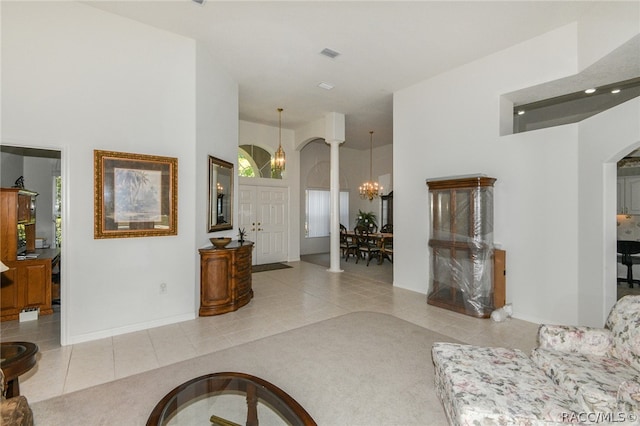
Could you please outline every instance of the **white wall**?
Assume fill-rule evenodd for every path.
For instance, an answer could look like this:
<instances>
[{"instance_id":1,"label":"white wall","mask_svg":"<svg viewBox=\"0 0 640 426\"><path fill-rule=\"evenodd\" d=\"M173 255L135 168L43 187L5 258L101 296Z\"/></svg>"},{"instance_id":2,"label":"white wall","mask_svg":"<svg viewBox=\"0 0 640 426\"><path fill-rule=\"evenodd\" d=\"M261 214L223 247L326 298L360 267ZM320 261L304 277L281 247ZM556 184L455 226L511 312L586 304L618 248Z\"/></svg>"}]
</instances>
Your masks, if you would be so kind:
<instances>
[{"instance_id":1,"label":"white wall","mask_svg":"<svg viewBox=\"0 0 640 426\"><path fill-rule=\"evenodd\" d=\"M607 313L617 298L617 279L616 244L617 237L616 214L616 202L617 162L632 150L640 146L640 99L636 98L584 121L579 126L580 137L579 154L578 194L579 200L579 254L578 273L580 288L578 297L579 309L579 322L586 325L601 326Z\"/></svg>"},{"instance_id":2,"label":"white wall","mask_svg":"<svg viewBox=\"0 0 640 426\"><path fill-rule=\"evenodd\" d=\"M195 177L197 194L206 196L198 196L196 200L195 219L195 234L198 247L210 246L209 237L221 237L228 236L237 239L238 225L234 219L234 229L230 230L208 233L208 189L209 156L213 156L234 164L234 171L237 175L238 144L238 85L225 70L222 64L213 57L206 49L202 43L197 43L196 77L197 86L196 99L196 112L197 116L196 135L196 162ZM234 176L234 200L237 200L238 184L237 176ZM233 218L237 218L237 203L233 204ZM199 256L197 256L197 264L199 269ZM227 124L222 127L221 123Z\"/></svg>"},{"instance_id":3,"label":"white wall","mask_svg":"<svg viewBox=\"0 0 640 426\"><path fill-rule=\"evenodd\" d=\"M203 79L196 79L196 66L201 75L208 66L196 61L196 43L192 40L112 15L78 3L66 2L17 3L2 2L2 95L2 142L9 144L62 150L64 242L62 250L63 345L194 318L197 301L196 248L206 231L193 209L202 210L200 199L206 197L196 179L207 160L196 156L205 150L203 137L221 135L232 138L237 127L237 110L225 115L210 104L206 113L196 115L196 94ZM93 240L93 149L100 149L178 157L178 236ZM234 109L235 86L226 79L220 82L224 105ZM196 117L211 120L210 126L225 129L216 133L196 126ZM211 70L206 89L211 93L217 70ZM160 295L159 284L168 283L168 294ZM237 140L220 140L221 144L237 145Z\"/></svg>"},{"instance_id":4,"label":"white wall","mask_svg":"<svg viewBox=\"0 0 640 426\"><path fill-rule=\"evenodd\" d=\"M23 156L11 153L3 152L0 155L0 186L5 187L11 187L19 177L24 175L24 163Z\"/></svg>"},{"instance_id":5,"label":"white wall","mask_svg":"<svg viewBox=\"0 0 640 426\"><path fill-rule=\"evenodd\" d=\"M394 186L403 190L394 192L394 228L396 247L394 285L427 293L429 277L428 244L430 222L426 178L474 173L484 173L497 179L494 192L495 203L494 238L507 252L507 300L513 303L515 316L536 322L585 323L603 323L601 309L590 313L582 304L595 298L592 290L582 296L581 268L594 257L580 244L587 240L602 240L603 226L585 227L581 219L583 203L587 188L581 183L583 164L582 128L577 124L500 137L500 98L502 94L578 73L578 24L572 24L547 33L519 45L448 72L396 93L394 99ZM599 22L596 15L579 27L582 34L590 33L586 26L599 24L600 37L607 38L607 27L613 21ZM626 40L613 38L607 47L609 52ZM601 275L589 279L602 285ZM615 221L615 191L611 218ZM601 193L587 204L593 209L593 200L603 198ZM618 12L629 13L628 6L623 5ZM584 220L592 225L598 220Z\"/></svg>"}]
</instances>

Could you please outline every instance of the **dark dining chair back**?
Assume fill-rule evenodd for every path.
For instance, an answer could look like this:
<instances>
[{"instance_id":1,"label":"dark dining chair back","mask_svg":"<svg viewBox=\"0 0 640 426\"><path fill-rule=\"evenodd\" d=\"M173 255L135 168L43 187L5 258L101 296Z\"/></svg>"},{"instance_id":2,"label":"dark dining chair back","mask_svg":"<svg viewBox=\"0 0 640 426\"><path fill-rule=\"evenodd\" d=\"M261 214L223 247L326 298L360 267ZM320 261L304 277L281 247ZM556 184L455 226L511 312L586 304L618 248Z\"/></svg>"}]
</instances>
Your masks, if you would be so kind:
<instances>
[{"instance_id":1,"label":"dark dining chair back","mask_svg":"<svg viewBox=\"0 0 640 426\"><path fill-rule=\"evenodd\" d=\"M355 231L357 247L359 252L361 256L366 256L367 260L367 265L368 267L371 260L373 257L379 258L380 248L377 243L377 240L371 236L369 231L367 227L361 226L356 226ZM360 256L356 257L356 263L358 263Z\"/></svg>"},{"instance_id":2,"label":"dark dining chair back","mask_svg":"<svg viewBox=\"0 0 640 426\"><path fill-rule=\"evenodd\" d=\"M342 255L347 262L350 255L358 257L359 253L358 247L356 242L354 238L347 234L347 229L344 225L340 224L340 247Z\"/></svg>"},{"instance_id":3,"label":"dark dining chair back","mask_svg":"<svg viewBox=\"0 0 640 426\"><path fill-rule=\"evenodd\" d=\"M633 278L633 264L640 264L640 256L636 257L635 254L640 254L640 241L624 240L617 240L617 251L620 255L619 262L627 267L627 277L625 278L618 277L617 282L627 282L630 288L633 288L633 284L640 284L640 280Z\"/></svg>"}]
</instances>

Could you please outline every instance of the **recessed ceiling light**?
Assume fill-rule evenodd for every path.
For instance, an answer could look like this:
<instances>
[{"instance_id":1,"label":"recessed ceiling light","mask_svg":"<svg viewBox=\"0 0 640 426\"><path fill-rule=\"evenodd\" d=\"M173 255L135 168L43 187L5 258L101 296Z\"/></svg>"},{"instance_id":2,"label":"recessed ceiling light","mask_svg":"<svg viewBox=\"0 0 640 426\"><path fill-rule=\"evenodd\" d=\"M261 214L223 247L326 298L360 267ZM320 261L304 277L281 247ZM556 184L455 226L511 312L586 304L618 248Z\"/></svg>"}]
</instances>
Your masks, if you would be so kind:
<instances>
[{"instance_id":1,"label":"recessed ceiling light","mask_svg":"<svg viewBox=\"0 0 640 426\"><path fill-rule=\"evenodd\" d=\"M319 53L332 59L340 55L340 53L331 49L327 48L325 48Z\"/></svg>"},{"instance_id":2,"label":"recessed ceiling light","mask_svg":"<svg viewBox=\"0 0 640 426\"><path fill-rule=\"evenodd\" d=\"M520 110L516 113L519 115L524 115L525 113L525 111L524 110Z\"/></svg>"},{"instance_id":3,"label":"recessed ceiling light","mask_svg":"<svg viewBox=\"0 0 640 426\"><path fill-rule=\"evenodd\" d=\"M615 89L611 90L611 93L614 94L620 93L621 89Z\"/></svg>"},{"instance_id":4,"label":"recessed ceiling light","mask_svg":"<svg viewBox=\"0 0 640 426\"><path fill-rule=\"evenodd\" d=\"M596 90L595 88L589 88L591 89L586 89L585 92L587 94L591 94L597 91Z\"/></svg>"},{"instance_id":5,"label":"recessed ceiling light","mask_svg":"<svg viewBox=\"0 0 640 426\"><path fill-rule=\"evenodd\" d=\"M331 84L326 82L320 82L317 86L321 88L326 90L330 90L334 88L334 85Z\"/></svg>"}]
</instances>

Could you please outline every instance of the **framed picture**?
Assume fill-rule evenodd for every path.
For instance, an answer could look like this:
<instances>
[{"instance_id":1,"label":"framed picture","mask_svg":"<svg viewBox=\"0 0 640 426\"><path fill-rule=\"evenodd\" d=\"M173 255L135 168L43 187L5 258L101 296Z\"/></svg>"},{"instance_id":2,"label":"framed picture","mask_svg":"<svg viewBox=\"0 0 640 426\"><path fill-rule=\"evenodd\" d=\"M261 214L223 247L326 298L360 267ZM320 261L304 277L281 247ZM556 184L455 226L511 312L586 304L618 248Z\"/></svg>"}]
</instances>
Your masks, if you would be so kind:
<instances>
[{"instance_id":1,"label":"framed picture","mask_svg":"<svg viewBox=\"0 0 640 426\"><path fill-rule=\"evenodd\" d=\"M161 236L177 235L177 158L107 151L94 150L94 239Z\"/></svg>"}]
</instances>

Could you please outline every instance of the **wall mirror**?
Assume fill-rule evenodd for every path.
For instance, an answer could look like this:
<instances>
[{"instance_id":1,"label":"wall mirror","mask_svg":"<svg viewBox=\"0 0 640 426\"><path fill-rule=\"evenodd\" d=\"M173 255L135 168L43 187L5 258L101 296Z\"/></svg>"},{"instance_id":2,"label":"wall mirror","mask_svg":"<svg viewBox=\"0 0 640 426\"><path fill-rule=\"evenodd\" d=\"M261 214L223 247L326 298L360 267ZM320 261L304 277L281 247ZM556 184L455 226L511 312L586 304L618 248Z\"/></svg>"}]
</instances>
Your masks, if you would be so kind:
<instances>
[{"instance_id":1,"label":"wall mirror","mask_svg":"<svg viewBox=\"0 0 640 426\"><path fill-rule=\"evenodd\" d=\"M232 220L233 210L233 186L234 164L225 161L209 155L209 211L208 218L209 232L228 230L233 228Z\"/></svg>"}]
</instances>

